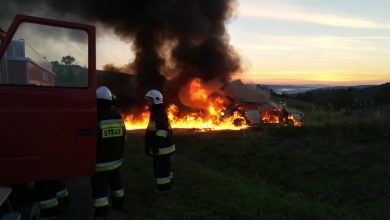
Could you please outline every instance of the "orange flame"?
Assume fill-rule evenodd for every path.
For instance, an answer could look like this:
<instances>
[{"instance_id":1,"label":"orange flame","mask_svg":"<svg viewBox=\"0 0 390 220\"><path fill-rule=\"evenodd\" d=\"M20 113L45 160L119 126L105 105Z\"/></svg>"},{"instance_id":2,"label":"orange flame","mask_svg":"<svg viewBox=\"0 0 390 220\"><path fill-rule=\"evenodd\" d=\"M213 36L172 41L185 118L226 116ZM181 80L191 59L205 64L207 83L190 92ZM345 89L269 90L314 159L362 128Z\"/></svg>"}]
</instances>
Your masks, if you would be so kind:
<instances>
[{"instance_id":1,"label":"orange flame","mask_svg":"<svg viewBox=\"0 0 390 220\"><path fill-rule=\"evenodd\" d=\"M167 108L167 114L171 124L172 128L181 128L205 130L238 130L249 126L245 125L236 126L232 123L237 119L244 119L237 112L230 117L222 119L222 110L224 110L229 103L223 96L210 96L214 91L203 84L202 80L198 78L194 78L185 88L185 95L189 100L186 101L200 108L191 112L181 112L178 106L170 103ZM125 116L125 124L127 130L141 129L145 129L147 126L149 118L149 112L145 110L138 117L133 114Z\"/></svg>"},{"instance_id":2,"label":"orange flame","mask_svg":"<svg viewBox=\"0 0 390 220\"><path fill-rule=\"evenodd\" d=\"M202 111L186 113L181 114L179 109L175 104L170 104L167 109L167 114L171 124L172 128L184 128L188 129L211 130L238 130L249 126L245 125L237 126L234 125L234 120L242 118L236 111L232 116L227 118L221 119L221 113L218 113L213 106L210 106L210 110L207 117ZM149 117L149 112L143 112L140 117L136 117L132 114L125 117L126 130L145 129L148 123Z\"/></svg>"},{"instance_id":3,"label":"orange flame","mask_svg":"<svg viewBox=\"0 0 390 220\"><path fill-rule=\"evenodd\" d=\"M253 106L257 106L255 102L251 108L249 107L238 108L233 113L225 114L224 110L232 103L223 95L223 91L220 91L220 85L213 83L207 83L198 78L195 78L182 88L179 93L179 99L183 104L192 109L191 112L182 112L176 104L169 104L166 109L172 128L199 129L200 131L215 130L238 130L249 127L246 123L247 120L243 117L244 113L249 110L253 110ZM132 114L125 116L125 124L127 130L144 129L147 127L149 116L149 112L146 107L143 112L136 116ZM273 109L275 110L262 111L260 117L263 124L278 124L287 125L287 122L283 123L279 123L280 117L280 111ZM287 118L294 122L294 126L301 126L301 122L296 121L292 115Z\"/></svg>"}]
</instances>

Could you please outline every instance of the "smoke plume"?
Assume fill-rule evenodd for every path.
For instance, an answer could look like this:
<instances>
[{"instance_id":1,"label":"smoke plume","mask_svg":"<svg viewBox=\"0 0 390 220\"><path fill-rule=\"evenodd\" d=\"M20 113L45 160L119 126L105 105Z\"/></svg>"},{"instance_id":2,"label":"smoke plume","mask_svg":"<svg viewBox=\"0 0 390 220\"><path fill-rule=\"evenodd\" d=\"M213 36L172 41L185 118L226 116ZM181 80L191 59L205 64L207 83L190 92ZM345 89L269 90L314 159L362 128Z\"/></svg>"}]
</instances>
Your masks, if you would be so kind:
<instances>
[{"instance_id":1,"label":"smoke plume","mask_svg":"<svg viewBox=\"0 0 390 220\"><path fill-rule=\"evenodd\" d=\"M236 100L244 101L249 102L254 102L265 101L269 100L269 99L271 95L269 90L267 90L259 88L255 88L255 86L252 87L252 88L248 85L244 84L241 80L234 80L225 88L230 97Z\"/></svg>"},{"instance_id":2,"label":"smoke plume","mask_svg":"<svg viewBox=\"0 0 390 220\"><path fill-rule=\"evenodd\" d=\"M96 0L12 0L2 0L1 7L7 11L1 10L2 18L11 17L16 13L29 12L28 15L47 15L44 17L65 18L70 18L74 21L101 24L112 29L122 38L133 42L133 51L136 56L133 62L124 67L116 67L110 66L109 70L118 69L122 72L135 73L137 81L136 92L141 98L148 89L159 89L165 92L169 97L177 99L177 94L181 86L186 84L196 76L204 81L217 80L224 84L230 81L231 75L241 71L239 56L229 44L229 37L226 31L225 24L232 18L236 0L114 0L110 1ZM107 54L111 51L103 51Z\"/></svg>"}]
</instances>

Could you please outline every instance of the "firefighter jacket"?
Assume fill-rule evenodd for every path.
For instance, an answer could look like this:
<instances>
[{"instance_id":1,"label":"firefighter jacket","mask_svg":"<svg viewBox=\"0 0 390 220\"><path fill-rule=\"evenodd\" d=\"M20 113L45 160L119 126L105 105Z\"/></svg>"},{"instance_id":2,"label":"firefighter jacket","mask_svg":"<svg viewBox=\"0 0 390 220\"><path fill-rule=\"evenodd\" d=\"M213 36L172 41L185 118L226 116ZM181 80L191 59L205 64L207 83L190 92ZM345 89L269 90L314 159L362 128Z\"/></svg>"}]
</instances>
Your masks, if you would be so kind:
<instances>
[{"instance_id":1,"label":"firefighter jacket","mask_svg":"<svg viewBox=\"0 0 390 220\"><path fill-rule=\"evenodd\" d=\"M96 171L107 171L115 169L121 166L124 148L126 131L124 123L121 117L118 113L111 109L110 103L103 100L98 100L97 119L97 137L96 160Z\"/></svg>"},{"instance_id":2,"label":"firefighter jacket","mask_svg":"<svg viewBox=\"0 0 390 220\"><path fill-rule=\"evenodd\" d=\"M145 140L145 154L153 156L161 155L165 155L172 154L175 150L175 146L173 143L173 139L172 130L163 104L153 105L150 109L150 114L149 123L146 131Z\"/></svg>"}]
</instances>

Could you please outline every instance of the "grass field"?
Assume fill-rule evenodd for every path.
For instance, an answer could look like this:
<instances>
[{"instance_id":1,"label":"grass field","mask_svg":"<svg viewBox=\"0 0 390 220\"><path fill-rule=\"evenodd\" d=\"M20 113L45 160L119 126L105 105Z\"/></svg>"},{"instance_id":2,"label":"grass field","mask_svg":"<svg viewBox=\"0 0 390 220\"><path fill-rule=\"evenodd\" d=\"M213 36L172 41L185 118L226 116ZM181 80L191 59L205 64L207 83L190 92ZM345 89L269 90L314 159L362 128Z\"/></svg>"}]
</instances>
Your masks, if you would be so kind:
<instances>
[{"instance_id":1,"label":"grass field","mask_svg":"<svg viewBox=\"0 0 390 220\"><path fill-rule=\"evenodd\" d=\"M371 114L367 117L360 114L347 114L340 112L310 112L305 112L305 126L300 128L263 127L255 130L202 133L192 132L175 132L175 141L178 150L172 159L174 174L174 185L171 193L162 195L153 193L154 185L151 159L143 155L143 134L134 132L128 135L123 171L126 193L126 203L129 208L132 219L355 219L390 219L390 118L384 114Z\"/></svg>"}]
</instances>

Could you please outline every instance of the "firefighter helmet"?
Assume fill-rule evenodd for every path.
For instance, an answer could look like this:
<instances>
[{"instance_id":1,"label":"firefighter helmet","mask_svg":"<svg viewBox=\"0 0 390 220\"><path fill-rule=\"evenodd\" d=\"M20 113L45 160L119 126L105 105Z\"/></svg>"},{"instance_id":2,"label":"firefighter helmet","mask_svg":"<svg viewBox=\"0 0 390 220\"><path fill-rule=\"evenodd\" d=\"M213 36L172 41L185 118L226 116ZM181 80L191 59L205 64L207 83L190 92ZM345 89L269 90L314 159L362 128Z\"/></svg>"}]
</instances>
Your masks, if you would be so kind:
<instances>
[{"instance_id":1,"label":"firefighter helmet","mask_svg":"<svg viewBox=\"0 0 390 220\"><path fill-rule=\"evenodd\" d=\"M154 104L162 104L163 102L163 96L161 92L157 90L150 90L145 94L145 98L149 98L152 99Z\"/></svg>"},{"instance_id":2,"label":"firefighter helmet","mask_svg":"<svg viewBox=\"0 0 390 220\"><path fill-rule=\"evenodd\" d=\"M111 101L113 100L113 96L110 90L105 86L100 86L96 91L96 95L97 99L102 99Z\"/></svg>"}]
</instances>

